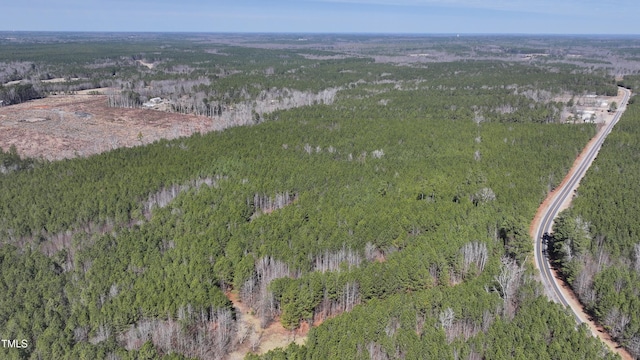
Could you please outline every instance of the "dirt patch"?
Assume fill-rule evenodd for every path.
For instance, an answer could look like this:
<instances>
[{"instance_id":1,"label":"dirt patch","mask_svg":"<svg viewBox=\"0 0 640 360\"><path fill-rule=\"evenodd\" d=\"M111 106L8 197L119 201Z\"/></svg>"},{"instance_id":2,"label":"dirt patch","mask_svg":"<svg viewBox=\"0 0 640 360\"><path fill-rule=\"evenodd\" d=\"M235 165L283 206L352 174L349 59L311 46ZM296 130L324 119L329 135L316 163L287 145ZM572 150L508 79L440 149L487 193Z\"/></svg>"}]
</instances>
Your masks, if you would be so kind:
<instances>
[{"instance_id":1,"label":"dirt patch","mask_svg":"<svg viewBox=\"0 0 640 360\"><path fill-rule=\"evenodd\" d=\"M154 63L149 63L142 60L137 60L137 64L138 63L150 69L152 69L156 66L155 65Z\"/></svg>"},{"instance_id":2,"label":"dirt patch","mask_svg":"<svg viewBox=\"0 0 640 360\"><path fill-rule=\"evenodd\" d=\"M273 349L285 347L294 342L300 345L305 343L310 326L305 323L298 329L293 331L288 330L282 326L278 319L275 319L267 328L263 329L260 326L260 321L257 317L253 315L253 311L239 300L237 292L229 292L226 294L236 311L238 326L246 332L244 340L237 346L236 350L228 355L227 359L238 360L243 359L249 353L263 354Z\"/></svg>"},{"instance_id":3,"label":"dirt patch","mask_svg":"<svg viewBox=\"0 0 640 360\"><path fill-rule=\"evenodd\" d=\"M73 78L68 78L70 79L62 78L52 78L54 79L41 80L42 83L61 83L71 81L87 80L89 79Z\"/></svg>"},{"instance_id":4,"label":"dirt patch","mask_svg":"<svg viewBox=\"0 0 640 360\"><path fill-rule=\"evenodd\" d=\"M2 85L4 86L8 86L20 84L23 81L21 80L14 80L16 81L11 81L7 82L4 84Z\"/></svg>"},{"instance_id":5,"label":"dirt patch","mask_svg":"<svg viewBox=\"0 0 640 360\"><path fill-rule=\"evenodd\" d=\"M7 151L11 145L16 145L19 155L50 160L92 155L121 147L131 147L149 143L163 138L168 139L191 135L196 132L204 133L221 127L215 120L204 116L185 115L145 109L108 108L106 95L84 95L57 95L20 104L0 108L0 147Z\"/></svg>"}]
</instances>

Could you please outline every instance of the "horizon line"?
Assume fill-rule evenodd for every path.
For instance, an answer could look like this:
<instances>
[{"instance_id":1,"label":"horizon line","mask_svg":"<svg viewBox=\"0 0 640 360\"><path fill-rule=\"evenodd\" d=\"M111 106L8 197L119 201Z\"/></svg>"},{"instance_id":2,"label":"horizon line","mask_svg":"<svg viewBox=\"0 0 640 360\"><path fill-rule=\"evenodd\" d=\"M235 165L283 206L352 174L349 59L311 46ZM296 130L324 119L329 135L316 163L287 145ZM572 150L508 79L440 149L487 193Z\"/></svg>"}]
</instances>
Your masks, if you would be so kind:
<instances>
[{"instance_id":1,"label":"horizon line","mask_svg":"<svg viewBox=\"0 0 640 360\"><path fill-rule=\"evenodd\" d=\"M365 35L388 36L396 36L400 35L409 36L507 36L560 36L579 37L590 36L601 37L605 36L610 37L629 37L640 36L640 33L519 33L515 32L477 33L462 32L458 33L452 32L369 32L365 31L361 32L333 32L329 31L325 32L305 31L192 31L188 30L182 31L138 30L4 30L0 29L0 33L50 33L69 33L92 34L214 34L272 35Z\"/></svg>"}]
</instances>

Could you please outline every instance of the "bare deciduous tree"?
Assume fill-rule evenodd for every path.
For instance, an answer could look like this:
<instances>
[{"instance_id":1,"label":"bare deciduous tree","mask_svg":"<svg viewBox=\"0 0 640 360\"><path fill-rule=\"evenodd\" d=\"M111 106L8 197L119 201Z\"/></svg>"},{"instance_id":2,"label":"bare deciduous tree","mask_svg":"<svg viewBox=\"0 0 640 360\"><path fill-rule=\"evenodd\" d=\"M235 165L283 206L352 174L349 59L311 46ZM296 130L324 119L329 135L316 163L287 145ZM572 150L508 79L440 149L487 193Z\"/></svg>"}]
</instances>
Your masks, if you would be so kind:
<instances>
[{"instance_id":1,"label":"bare deciduous tree","mask_svg":"<svg viewBox=\"0 0 640 360\"><path fill-rule=\"evenodd\" d=\"M354 306L358 305L361 301L358 282L348 282L343 288L341 293L336 297L328 293L326 289L325 289L322 300L318 306L314 309L314 319L323 320L347 311L351 311Z\"/></svg>"},{"instance_id":2,"label":"bare deciduous tree","mask_svg":"<svg viewBox=\"0 0 640 360\"><path fill-rule=\"evenodd\" d=\"M495 200L496 196L492 189L487 187L484 187L477 192L471 196L471 201L476 205L478 205L490 202Z\"/></svg>"},{"instance_id":3,"label":"bare deciduous tree","mask_svg":"<svg viewBox=\"0 0 640 360\"><path fill-rule=\"evenodd\" d=\"M595 300L595 291L593 291L593 280L598 271L599 266L589 253L580 255L577 261L583 265L579 273L576 277L572 286L577 295L584 304L592 304Z\"/></svg>"},{"instance_id":4,"label":"bare deciduous tree","mask_svg":"<svg viewBox=\"0 0 640 360\"><path fill-rule=\"evenodd\" d=\"M342 249L335 252L331 252L326 249L324 253L314 256L308 256L313 259L314 267L314 271L319 271L323 273L330 271L339 271L341 264L346 264L349 269L359 266L362 260L360 254L356 251L354 251L343 246Z\"/></svg>"},{"instance_id":5,"label":"bare deciduous tree","mask_svg":"<svg viewBox=\"0 0 640 360\"><path fill-rule=\"evenodd\" d=\"M94 344L94 345L102 342L108 339L111 335L111 327L107 324L102 323L98 328L94 337L89 340L90 343Z\"/></svg>"},{"instance_id":6,"label":"bare deciduous tree","mask_svg":"<svg viewBox=\"0 0 640 360\"><path fill-rule=\"evenodd\" d=\"M381 257L382 256L382 252L373 244L370 242L365 243L365 248L364 252L365 254L365 258L369 261L373 261Z\"/></svg>"},{"instance_id":7,"label":"bare deciduous tree","mask_svg":"<svg viewBox=\"0 0 640 360\"><path fill-rule=\"evenodd\" d=\"M633 356L636 358L640 358L640 335L634 335L628 342L627 348L631 354Z\"/></svg>"},{"instance_id":8,"label":"bare deciduous tree","mask_svg":"<svg viewBox=\"0 0 640 360\"><path fill-rule=\"evenodd\" d=\"M483 271L488 259L488 251L485 243L477 242L466 243L462 248L461 251L463 259L463 267L462 271L464 277L471 269L471 265L474 264L476 268L479 272Z\"/></svg>"},{"instance_id":9,"label":"bare deciduous tree","mask_svg":"<svg viewBox=\"0 0 640 360\"><path fill-rule=\"evenodd\" d=\"M388 337L393 337L398 329L400 328L400 322L398 318L394 316L390 318L388 323L386 327L385 328L385 332Z\"/></svg>"},{"instance_id":10,"label":"bare deciduous tree","mask_svg":"<svg viewBox=\"0 0 640 360\"><path fill-rule=\"evenodd\" d=\"M306 153L310 154L312 153L312 149L311 145L307 144L305 144L304 148L305 152L308 152Z\"/></svg>"},{"instance_id":11,"label":"bare deciduous tree","mask_svg":"<svg viewBox=\"0 0 640 360\"><path fill-rule=\"evenodd\" d=\"M420 313L416 314L416 326L415 331L416 329L416 333L419 337L422 335L424 327L426 320L426 316L423 314Z\"/></svg>"},{"instance_id":12,"label":"bare deciduous tree","mask_svg":"<svg viewBox=\"0 0 640 360\"><path fill-rule=\"evenodd\" d=\"M440 324L442 328L446 330L452 327L455 319L455 314L452 308L449 307L440 313L439 318Z\"/></svg>"},{"instance_id":13,"label":"bare deciduous tree","mask_svg":"<svg viewBox=\"0 0 640 360\"><path fill-rule=\"evenodd\" d=\"M624 333L626 329L630 322L631 318L629 314L622 312L616 307L614 307L608 312L603 321L603 322L609 329L611 335L615 338L620 338Z\"/></svg>"},{"instance_id":14,"label":"bare deciduous tree","mask_svg":"<svg viewBox=\"0 0 640 360\"><path fill-rule=\"evenodd\" d=\"M384 155L384 151L381 149L376 150L372 151L372 157L378 159L383 157Z\"/></svg>"},{"instance_id":15,"label":"bare deciduous tree","mask_svg":"<svg viewBox=\"0 0 640 360\"><path fill-rule=\"evenodd\" d=\"M515 260L509 257L503 257L501 260L502 263L500 273L494 277L494 279L497 285L497 289L504 301L504 313L508 318L512 318L515 313L515 308L514 297L520 285L521 276L524 270L523 267L519 266Z\"/></svg>"},{"instance_id":16,"label":"bare deciduous tree","mask_svg":"<svg viewBox=\"0 0 640 360\"><path fill-rule=\"evenodd\" d=\"M246 322L242 321L238 323L237 332L237 341L239 344L243 344L249 337L251 335L252 327L248 326Z\"/></svg>"},{"instance_id":17,"label":"bare deciduous tree","mask_svg":"<svg viewBox=\"0 0 640 360\"><path fill-rule=\"evenodd\" d=\"M278 315L280 311L272 293L267 286L274 280L279 278L290 277L296 278L300 276L299 272L290 270L288 265L280 261L267 256L260 259L256 262L254 274L244 283L240 290L240 295L242 302L253 308L260 319L262 327L266 327L273 317Z\"/></svg>"},{"instance_id":18,"label":"bare deciduous tree","mask_svg":"<svg viewBox=\"0 0 640 360\"><path fill-rule=\"evenodd\" d=\"M262 340L262 332L258 333L253 330L252 328L249 338L249 342L251 349L252 352L256 352L259 348Z\"/></svg>"},{"instance_id":19,"label":"bare deciduous tree","mask_svg":"<svg viewBox=\"0 0 640 360\"><path fill-rule=\"evenodd\" d=\"M179 309L178 314L179 322L171 318L167 320L149 319L142 320L118 337L124 344L125 348L129 350L139 349L145 342L151 340L154 346L160 351L165 353L176 352L191 357L214 359L223 359L233 348L238 338L236 324L232 312L228 309L201 309L197 311L192 306L188 305Z\"/></svg>"},{"instance_id":20,"label":"bare deciduous tree","mask_svg":"<svg viewBox=\"0 0 640 360\"><path fill-rule=\"evenodd\" d=\"M253 199L247 199L247 204L255 209L253 215L252 213L252 218L256 217L263 213L269 213L276 210L283 208L288 205L292 203L297 199L298 195L297 193L290 193L287 191L275 194L275 199L267 195L255 193Z\"/></svg>"},{"instance_id":21,"label":"bare deciduous tree","mask_svg":"<svg viewBox=\"0 0 640 360\"><path fill-rule=\"evenodd\" d=\"M388 360L389 358L388 354L386 352L383 347L375 342L370 342L367 346L367 350L369 354L371 360Z\"/></svg>"},{"instance_id":22,"label":"bare deciduous tree","mask_svg":"<svg viewBox=\"0 0 640 360\"><path fill-rule=\"evenodd\" d=\"M482 331L486 333L489 329L494 320L494 316L489 310L485 310L483 313L482 326Z\"/></svg>"}]
</instances>

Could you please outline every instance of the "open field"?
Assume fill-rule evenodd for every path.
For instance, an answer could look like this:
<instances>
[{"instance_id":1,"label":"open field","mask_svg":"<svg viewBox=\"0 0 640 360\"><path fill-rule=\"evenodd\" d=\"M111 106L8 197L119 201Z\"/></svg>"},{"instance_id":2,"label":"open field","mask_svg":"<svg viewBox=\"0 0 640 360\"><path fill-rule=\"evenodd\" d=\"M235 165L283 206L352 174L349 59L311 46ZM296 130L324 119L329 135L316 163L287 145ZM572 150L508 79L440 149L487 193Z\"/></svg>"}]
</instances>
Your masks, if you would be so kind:
<instances>
[{"instance_id":1,"label":"open field","mask_svg":"<svg viewBox=\"0 0 640 360\"><path fill-rule=\"evenodd\" d=\"M24 156L54 160L95 154L121 147L130 147L148 143L164 138L169 139L190 135L196 132L204 132L212 129L215 120L202 116L186 115L143 109L111 108L107 106L107 97L103 95L60 95L0 108L0 143L5 150L14 144L19 153Z\"/></svg>"}]
</instances>

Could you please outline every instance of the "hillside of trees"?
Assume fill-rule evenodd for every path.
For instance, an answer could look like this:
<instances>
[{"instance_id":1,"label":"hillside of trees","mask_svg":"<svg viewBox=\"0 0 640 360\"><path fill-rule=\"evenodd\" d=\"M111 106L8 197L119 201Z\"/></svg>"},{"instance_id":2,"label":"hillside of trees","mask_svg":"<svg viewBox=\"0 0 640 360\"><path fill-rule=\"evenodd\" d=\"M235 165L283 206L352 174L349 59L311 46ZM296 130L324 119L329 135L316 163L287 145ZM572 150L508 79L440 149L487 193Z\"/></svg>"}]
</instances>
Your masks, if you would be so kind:
<instances>
[{"instance_id":1,"label":"hillside of trees","mask_svg":"<svg viewBox=\"0 0 640 360\"><path fill-rule=\"evenodd\" d=\"M22 159L13 148L0 151L3 171L0 175L0 333L3 339L26 339L30 345L23 349L0 349L2 359L154 359L221 359L248 340L228 296L232 292L260 321L262 329L277 321L290 330L314 324L304 345L294 345L262 355L267 359L384 359L393 358L492 359L528 358L555 359L616 358L558 305L548 301L534 275L528 225L541 201L560 181L596 129L594 124L561 124L558 116L568 104L556 99L559 94L607 93L616 89L612 76L569 65L528 64L499 61L461 61L412 66L378 63L367 57L319 60L300 55L298 50L275 50L240 47L206 44L194 43L192 52L172 49L172 57L150 58L158 43L144 44L145 60L159 60L152 70L138 64L133 44L117 45L91 44L103 52L113 51L122 62L102 67L112 82L145 97L156 91L217 108L259 103L261 99L284 101L287 94L320 94L332 88L332 99L261 111L252 125L113 151L89 157L50 162ZM36 52L53 53L49 66L65 71L54 76L92 76L68 72L70 68L115 61L92 57L82 46L72 43L20 48L41 68ZM78 63L64 65L62 48L78 47ZM184 89L148 85L170 79ZM29 61L16 50L7 61ZM106 82L101 69L89 82ZM73 91L73 83L45 85L68 86L61 91ZM620 253L634 243L625 241ZM607 249L613 260L615 246Z\"/></svg>"}]
</instances>

